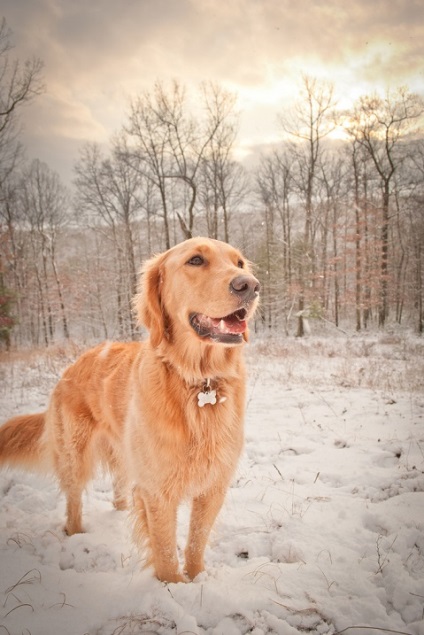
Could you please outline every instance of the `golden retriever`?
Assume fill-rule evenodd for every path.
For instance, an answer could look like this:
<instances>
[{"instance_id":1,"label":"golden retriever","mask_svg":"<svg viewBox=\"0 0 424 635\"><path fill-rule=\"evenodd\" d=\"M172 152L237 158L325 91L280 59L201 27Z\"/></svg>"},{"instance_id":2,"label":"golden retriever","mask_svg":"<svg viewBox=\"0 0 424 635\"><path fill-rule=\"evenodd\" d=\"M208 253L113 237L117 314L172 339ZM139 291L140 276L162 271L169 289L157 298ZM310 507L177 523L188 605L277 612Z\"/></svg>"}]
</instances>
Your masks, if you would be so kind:
<instances>
[{"instance_id":1,"label":"golden retriever","mask_svg":"<svg viewBox=\"0 0 424 635\"><path fill-rule=\"evenodd\" d=\"M46 413L14 417L0 428L0 464L53 470L67 499L65 532L70 535L82 531L82 493L100 461L109 468L113 476L114 504L120 509L130 506L134 522L135 542L147 551L147 560L161 581L174 582L195 578L204 568L204 551L211 528L222 505L242 448L245 393L245 373L241 350L248 333L247 323L258 303L259 284L240 252L222 241L194 237L145 262L142 272L140 292L134 300L139 319L151 333L145 342L105 343L85 353L66 370L54 390ZM177 507L184 499L192 502L191 519L185 555L185 572L180 572L176 541Z\"/></svg>"}]
</instances>

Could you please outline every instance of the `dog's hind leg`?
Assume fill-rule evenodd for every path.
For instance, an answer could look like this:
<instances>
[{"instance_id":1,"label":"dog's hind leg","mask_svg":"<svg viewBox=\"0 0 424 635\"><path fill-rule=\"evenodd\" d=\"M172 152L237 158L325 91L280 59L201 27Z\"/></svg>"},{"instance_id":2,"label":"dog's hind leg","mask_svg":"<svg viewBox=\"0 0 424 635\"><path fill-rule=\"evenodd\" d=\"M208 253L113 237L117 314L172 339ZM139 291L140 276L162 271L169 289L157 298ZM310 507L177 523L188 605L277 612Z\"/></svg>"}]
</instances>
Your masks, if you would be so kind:
<instances>
[{"instance_id":1,"label":"dog's hind leg","mask_svg":"<svg viewBox=\"0 0 424 635\"><path fill-rule=\"evenodd\" d=\"M82 521L82 495L87 483L93 477L94 450L93 446L96 433L96 422L85 412L71 413L64 405L56 409L53 425L54 429L54 460L56 472L61 488L67 499L65 532L69 535L83 532Z\"/></svg>"},{"instance_id":2,"label":"dog's hind leg","mask_svg":"<svg viewBox=\"0 0 424 635\"><path fill-rule=\"evenodd\" d=\"M142 494L138 486L135 486L133 490L132 501L133 538L140 551L143 551L146 567L152 565L152 557L150 539L150 535L146 511Z\"/></svg>"},{"instance_id":3,"label":"dog's hind leg","mask_svg":"<svg viewBox=\"0 0 424 635\"><path fill-rule=\"evenodd\" d=\"M124 510L128 509L127 493L127 479L123 474L119 472L115 472L113 479L113 494L114 492L113 504L116 510Z\"/></svg>"},{"instance_id":4,"label":"dog's hind leg","mask_svg":"<svg viewBox=\"0 0 424 635\"><path fill-rule=\"evenodd\" d=\"M102 437L97 440L96 451L104 468L108 470L112 478L113 494L113 504L116 510L125 510L128 508L129 486L127 472L116 438Z\"/></svg>"},{"instance_id":5,"label":"dog's hind leg","mask_svg":"<svg viewBox=\"0 0 424 635\"><path fill-rule=\"evenodd\" d=\"M127 474L122 460L118 453L113 449L111 448L110 454L108 458L109 469L112 475L113 495L113 504L116 510L126 510L128 507L128 488L129 490Z\"/></svg>"}]
</instances>

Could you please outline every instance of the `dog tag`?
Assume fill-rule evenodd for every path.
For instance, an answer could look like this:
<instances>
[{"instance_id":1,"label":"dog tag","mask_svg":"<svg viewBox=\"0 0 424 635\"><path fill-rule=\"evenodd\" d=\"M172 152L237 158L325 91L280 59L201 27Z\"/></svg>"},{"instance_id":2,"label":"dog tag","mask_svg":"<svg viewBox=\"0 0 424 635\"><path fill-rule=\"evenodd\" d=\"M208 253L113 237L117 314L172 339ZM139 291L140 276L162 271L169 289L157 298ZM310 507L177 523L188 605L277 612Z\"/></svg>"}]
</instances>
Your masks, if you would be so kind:
<instances>
[{"instance_id":1,"label":"dog tag","mask_svg":"<svg viewBox=\"0 0 424 635\"><path fill-rule=\"evenodd\" d=\"M209 404L214 405L217 403L216 392L215 390L210 390L208 391L203 391L199 393L198 394L198 403L199 407L203 407L205 404Z\"/></svg>"},{"instance_id":2,"label":"dog tag","mask_svg":"<svg viewBox=\"0 0 424 635\"><path fill-rule=\"evenodd\" d=\"M198 403L199 407L204 407L205 404L215 405L217 402L216 394L216 390L212 390L210 387L210 378L206 379L204 387L202 392L198 393Z\"/></svg>"}]
</instances>

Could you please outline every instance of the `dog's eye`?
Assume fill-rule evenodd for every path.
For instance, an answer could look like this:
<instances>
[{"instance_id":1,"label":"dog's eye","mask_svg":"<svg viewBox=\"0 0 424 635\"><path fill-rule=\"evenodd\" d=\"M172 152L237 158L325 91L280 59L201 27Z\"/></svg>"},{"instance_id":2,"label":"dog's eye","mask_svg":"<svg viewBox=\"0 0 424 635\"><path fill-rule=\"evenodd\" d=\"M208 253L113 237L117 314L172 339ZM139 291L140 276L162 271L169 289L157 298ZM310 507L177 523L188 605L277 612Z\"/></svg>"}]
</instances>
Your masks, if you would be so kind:
<instances>
[{"instance_id":1,"label":"dog's eye","mask_svg":"<svg viewBox=\"0 0 424 635\"><path fill-rule=\"evenodd\" d=\"M186 263L193 266L200 266L204 264L204 262L205 262L203 257L199 255L195 255Z\"/></svg>"},{"instance_id":2,"label":"dog's eye","mask_svg":"<svg viewBox=\"0 0 424 635\"><path fill-rule=\"evenodd\" d=\"M237 266L240 268L244 268L244 262L241 260L239 260Z\"/></svg>"}]
</instances>

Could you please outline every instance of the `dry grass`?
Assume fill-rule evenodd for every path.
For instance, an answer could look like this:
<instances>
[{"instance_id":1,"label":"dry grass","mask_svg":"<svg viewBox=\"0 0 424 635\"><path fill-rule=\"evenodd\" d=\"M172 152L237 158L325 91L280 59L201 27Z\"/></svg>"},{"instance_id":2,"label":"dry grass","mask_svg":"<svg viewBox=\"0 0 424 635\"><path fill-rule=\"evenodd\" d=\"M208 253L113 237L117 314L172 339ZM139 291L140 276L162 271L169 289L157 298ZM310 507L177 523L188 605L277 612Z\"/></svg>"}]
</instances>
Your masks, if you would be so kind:
<instances>
[{"instance_id":1,"label":"dry grass","mask_svg":"<svg viewBox=\"0 0 424 635\"><path fill-rule=\"evenodd\" d=\"M355 388L364 387L383 390L391 393L397 390L415 392L424 391L424 340L410 335L392 335L382 334L373 336L333 337L308 337L303 339L276 337L257 337L248 350L248 359L251 367L259 363L261 359L274 360L283 381L296 384L306 382L315 386L332 385Z\"/></svg>"},{"instance_id":2,"label":"dry grass","mask_svg":"<svg viewBox=\"0 0 424 635\"><path fill-rule=\"evenodd\" d=\"M12 415L26 410L33 411L45 408L46 403L53 387L66 367L75 360L82 351L80 347L72 342L67 345L57 345L47 348L26 349L0 353L0 421Z\"/></svg>"},{"instance_id":3,"label":"dry grass","mask_svg":"<svg viewBox=\"0 0 424 635\"><path fill-rule=\"evenodd\" d=\"M268 336L256 336L245 350L251 377L257 376L264 370L278 376L279 381L289 384L307 383L311 386L341 386L347 388L363 387L385 391L389 396L397 391L424 392L424 340L409 334L398 335L384 334L357 336L317 337L311 336L301 339L272 334ZM0 353L0 421L20 412L44 409L51 391L64 369L78 357L84 349L75 343L44 348L19 350Z\"/></svg>"}]
</instances>

